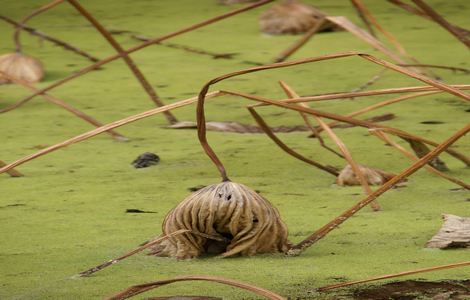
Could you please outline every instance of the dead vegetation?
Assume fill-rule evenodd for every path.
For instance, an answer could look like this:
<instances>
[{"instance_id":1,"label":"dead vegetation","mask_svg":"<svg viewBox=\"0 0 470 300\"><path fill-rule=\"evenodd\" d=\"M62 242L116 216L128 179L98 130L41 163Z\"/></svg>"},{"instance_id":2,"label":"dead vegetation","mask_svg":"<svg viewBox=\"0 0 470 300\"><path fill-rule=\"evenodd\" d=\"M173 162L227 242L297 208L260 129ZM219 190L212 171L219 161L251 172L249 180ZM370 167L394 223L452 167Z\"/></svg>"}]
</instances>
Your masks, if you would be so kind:
<instances>
[{"instance_id":1,"label":"dead vegetation","mask_svg":"<svg viewBox=\"0 0 470 300\"><path fill-rule=\"evenodd\" d=\"M190 195L168 213L163 223L161 236L120 257L81 273L80 276L87 276L145 249L149 250L149 255L173 257L179 259L196 258L207 254L228 257L236 255L252 256L261 253L284 253L289 256L297 256L369 204L375 210L381 209L376 199L390 189L403 183L419 169L424 168L466 189L470 185L445 173L449 168L438 156L445 151L468 166L470 159L450 146L470 131L470 124L465 125L442 142L438 143L405 131L377 123L385 119L359 119L355 117L378 108L429 94L444 92L470 102L470 95L464 92L469 86L453 86L434 80L435 76L422 64L408 54L393 36L384 30L360 0L351 1L368 27L368 33L342 16L334 17L297 1L289 0L271 8L260 16L261 31L271 34L306 34L300 41L285 51L276 59L279 63L263 65L222 75L211 80L202 87L198 96L165 105L129 55L138 50L271 2L267 0L257 2L159 37L145 40L142 44L128 49L122 48L107 30L77 0L67 0L109 43L118 53L99 61L42 89L38 89L28 84L41 80L43 73L40 63L30 57L17 53L0 57L0 80L16 83L32 90L33 94L0 112L6 112L21 106L37 95L72 112L97 128L7 164L0 161L0 173L7 172L13 177L23 176L14 168L28 161L105 132L116 138L124 138L112 129L161 113L165 115L171 128L197 128L199 141L219 172L223 182L204 187ZM246 133L264 133L287 153L335 177L336 183L341 186L360 185L364 191L364 198L294 246L289 242L287 226L281 219L279 212L270 202L248 187L231 181L223 164L207 140L206 130ZM286 94L286 99L271 99L242 92L225 90L209 92L211 87L221 81L245 74L344 57L356 57L384 68L424 82L425 86L397 88L362 92L375 81L353 92L342 92L302 97L283 81L280 85ZM114 60L122 58L157 108L104 125L47 93L57 87ZM372 168L356 161L348 147L331 128L359 126L391 145L414 161L408 168L397 174ZM335 30L343 28L374 47L396 63L391 63L366 53L354 52L335 53L293 61L283 62L317 32ZM204 105L206 100L229 95L257 102L247 108L259 126L234 122L206 122ZM348 164L341 171L326 162L318 162L295 151L278 138L276 132L307 131L318 140L324 150L334 153ZM196 280L213 281L246 289L271 299L285 299L275 293L250 285L219 277L201 276L185 276L131 287L106 299L125 299L157 287L180 281ZM326 101L406 92L407 94L343 115L323 111L309 107L311 101ZM428 243L428 247L466 245L470 242L462 238L468 231L467 220L457 220L448 215L446 221L452 229L444 229ZM294 127L271 128L256 109L267 105L297 112L305 124ZM438 23L468 46L463 30L449 23L422 1L412 0L421 10L404 5L399 1L390 1L399 6ZM324 290L364 282L450 268L469 266L468 262L410 271L325 287ZM178 122L170 111L197 102L197 123ZM66 0L54 0L16 24L16 40L21 29L27 30L26 20ZM395 49L391 50L376 38L375 28L389 39ZM415 155L392 140L388 135L393 135L408 142ZM386 292L378 289L370 292L362 291L355 294L362 299ZM322 131L332 140L339 150L332 149L324 143ZM456 222L463 222L464 232L454 229ZM387 294L394 295L394 288L386 287ZM441 236L452 232L450 242ZM430 290L441 284L424 285ZM421 291L421 283L412 286ZM235 1L224 1L225 5ZM379 186L375 191L373 185Z\"/></svg>"}]
</instances>

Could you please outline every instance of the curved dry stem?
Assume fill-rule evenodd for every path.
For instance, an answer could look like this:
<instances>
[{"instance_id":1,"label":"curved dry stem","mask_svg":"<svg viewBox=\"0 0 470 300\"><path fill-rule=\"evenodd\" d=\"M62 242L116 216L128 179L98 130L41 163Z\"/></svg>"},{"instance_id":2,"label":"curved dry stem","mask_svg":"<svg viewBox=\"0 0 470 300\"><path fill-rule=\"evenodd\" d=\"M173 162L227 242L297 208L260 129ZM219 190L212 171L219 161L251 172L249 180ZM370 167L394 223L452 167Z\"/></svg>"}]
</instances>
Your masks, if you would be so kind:
<instances>
[{"instance_id":1,"label":"curved dry stem","mask_svg":"<svg viewBox=\"0 0 470 300\"><path fill-rule=\"evenodd\" d=\"M261 0L257 2L209 19L192 25L171 33L155 38L149 40L141 44L128 49L121 54L112 55L78 71L46 87L31 95L24 98L12 106L0 110L0 113L6 112L16 108L26 103L36 96L62 85L71 80L81 76L106 64L120 58L125 54L128 55L151 45L156 44L174 37L200 28L238 14L259 7L275 0Z\"/></svg>"},{"instance_id":2,"label":"curved dry stem","mask_svg":"<svg viewBox=\"0 0 470 300\"><path fill-rule=\"evenodd\" d=\"M373 129L368 131L386 143L392 146L402 153L407 157L413 161L417 161L419 158L408 151L397 143L392 140L385 134L379 129ZM441 172L433 167L429 165L425 165L424 168L430 172L450 181L470 191L470 185L460 180Z\"/></svg>"},{"instance_id":3,"label":"curved dry stem","mask_svg":"<svg viewBox=\"0 0 470 300\"><path fill-rule=\"evenodd\" d=\"M134 296L142 293L149 290L173 283L177 282L188 281L204 281L215 282L236 287L250 291L254 293L272 300L285 300L287 299L273 292L256 286L231 279L220 277L200 275L193 275L191 276L186 276L178 277L171 279L158 281L139 285L132 286L112 296L105 298L105 300L118 300L127 299Z\"/></svg>"},{"instance_id":4,"label":"curved dry stem","mask_svg":"<svg viewBox=\"0 0 470 300\"><path fill-rule=\"evenodd\" d=\"M338 170L334 167L323 165L302 155L289 147L278 138L273 132L263 119L256 111L253 107L246 107L257 123L266 134L272 140L284 151L290 155L317 168L327 172L334 176L338 176L339 174Z\"/></svg>"},{"instance_id":5,"label":"curved dry stem","mask_svg":"<svg viewBox=\"0 0 470 300\"><path fill-rule=\"evenodd\" d=\"M319 240L325 236L360 210L365 206L390 189L402 180L411 175L421 168L455 142L470 131L470 125L469 123L446 140L402 172L391 179L381 186L371 194L362 200L325 225L289 250L287 254L295 256L298 255Z\"/></svg>"},{"instance_id":6,"label":"curved dry stem","mask_svg":"<svg viewBox=\"0 0 470 300\"><path fill-rule=\"evenodd\" d=\"M81 119L95 127L99 127L103 126L103 124L81 111L71 106L65 102L59 99L45 93L41 94L48 102L58 106L70 112ZM22 80L16 79L1 71L0 72L1 75L6 78L10 81L16 84L21 85L30 90L36 93L37 89L34 86ZM116 140L119 141L124 141L128 140L126 137L113 130L106 131Z\"/></svg>"},{"instance_id":7,"label":"curved dry stem","mask_svg":"<svg viewBox=\"0 0 470 300\"><path fill-rule=\"evenodd\" d=\"M164 104L159 97L154 89L134 62L121 46L103 26L99 23L97 19L92 16L88 11L75 0L67 0L76 10L92 24L95 28L109 43L121 56L131 71L149 96L152 101L158 107L164 106ZM165 111L164 114L170 124L174 124L178 122L177 118L169 111Z\"/></svg>"},{"instance_id":8,"label":"curved dry stem","mask_svg":"<svg viewBox=\"0 0 470 300\"><path fill-rule=\"evenodd\" d=\"M23 52L22 51L22 46L20 42L20 33L23 26L32 18L50 9L63 2L65 0L54 0L49 3L35 10L30 14L25 17L19 22L19 26L17 26L14 32L14 36L13 37L15 45L15 51L19 53Z\"/></svg>"},{"instance_id":9,"label":"curved dry stem","mask_svg":"<svg viewBox=\"0 0 470 300\"><path fill-rule=\"evenodd\" d=\"M205 96L211 86L223 80L241 75L265 70L281 68L296 65L346 57L357 56L373 63L383 66L387 68L429 84L435 87L457 96L467 101L470 101L470 95L464 93L457 89L445 84L441 83L422 75L414 73L401 67L380 59L368 54L357 52L344 52L337 53L286 62L277 63L260 66L228 73L213 79L206 83L202 88L199 94L197 110L198 137L201 145L208 156L211 159L218 169L223 181L229 180L227 174L226 170L221 161L207 142L204 106L204 102ZM296 110L300 109L311 114L316 114L317 111L296 105L292 105L265 99L258 97L250 97L258 101L265 102L279 106L290 107ZM367 127L383 127L367 121L354 120L357 125ZM347 120L349 123L352 119L337 115L331 119ZM326 113L322 112L323 116L329 118L327 115L333 116L335 114Z\"/></svg>"},{"instance_id":10,"label":"curved dry stem","mask_svg":"<svg viewBox=\"0 0 470 300\"><path fill-rule=\"evenodd\" d=\"M346 282L325 286L317 289L319 291L325 291L337 288L349 286L357 284L369 282L386 279L404 276L415 274L435 271L461 267L470 266L470 260L465 262L457 263L446 265L437 266L429 268L426 268L408 271L391 274L383 275L361 280Z\"/></svg>"},{"instance_id":11,"label":"curved dry stem","mask_svg":"<svg viewBox=\"0 0 470 300\"><path fill-rule=\"evenodd\" d=\"M5 166L0 168L0 174L8 171L15 167L20 165L33 159L47 154L72 144L77 143L118 127L143 119L165 111L179 108L193 103L197 101L197 97L193 97L188 99L179 101L175 103L167 105L163 107L157 108L134 115L125 118L105 125L74 137L64 141L41 150L37 152L16 160ZM216 91L208 94L208 97L213 98L221 95L223 93Z\"/></svg>"}]
</instances>

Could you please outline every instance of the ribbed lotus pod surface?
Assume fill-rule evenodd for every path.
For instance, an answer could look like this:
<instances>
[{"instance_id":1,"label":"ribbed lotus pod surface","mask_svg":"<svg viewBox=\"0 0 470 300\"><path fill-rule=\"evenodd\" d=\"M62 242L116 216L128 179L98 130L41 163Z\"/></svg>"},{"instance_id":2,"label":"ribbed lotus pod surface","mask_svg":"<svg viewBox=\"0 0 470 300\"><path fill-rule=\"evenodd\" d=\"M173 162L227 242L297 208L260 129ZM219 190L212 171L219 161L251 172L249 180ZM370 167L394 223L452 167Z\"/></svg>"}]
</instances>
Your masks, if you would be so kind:
<instances>
[{"instance_id":1,"label":"ribbed lotus pod surface","mask_svg":"<svg viewBox=\"0 0 470 300\"><path fill-rule=\"evenodd\" d=\"M190 195L167 215L163 224L162 236L184 228L193 231L172 237L163 241L151 249L150 255L173 257L180 259L194 258L204 254L219 254L224 257L240 254L246 256L251 256L259 253L280 252L286 252L290 246L288 239L288 229L281 219L278 211L270 202L254 191L241 184L228 181L208 186ZM208 235L219 238L219 240L203 236Z\"/></svg>"},{"instance_id":2,"label":"ribbed lotus pod surface","mask_svg":"<svg viewBox=\"0 0 470 300\"><path fill-rule=\"evenodd\" d=\"M381 185L383 184L395 176L395 174L376 169L363 166L359 166L360 171L363 173L369 185ZM342 186L350 186L361 185L361 184L354 173L352 167L348 164L340 173L337 178L336 183Z\"/></svg>"},{"instance_id":3,"label":"ribbed lotus pod surface","mask_svg":"<svg viewBox=\"0 0 470 300\"><path fill-rule=\"evenodd\" d=\"M36 59L30 56L19 53L11 53L0 56L0 71L16 79L22 80L31 83L39 82L43 78L44 74L43 67L41 63ZM6 78L0 72L0 83L7 83L10 81Z\"/></svg>"},{"instance_id":4,"label":"ribbed lotus pod surface","mask_svg":"<svg viewBox=\"0 0 470 300\"><path fill-rule=\"evenodd\" d=\"M298 34L307 32L311 28L322 18L326 15L314 7L300 2L296 0L286 0L281 3L274 5L260 15L259 20L260 28L262 32L273 35L290 34ZM338 30L337 26L327 20L318 31Z\"/></svg>"}]
</instances>

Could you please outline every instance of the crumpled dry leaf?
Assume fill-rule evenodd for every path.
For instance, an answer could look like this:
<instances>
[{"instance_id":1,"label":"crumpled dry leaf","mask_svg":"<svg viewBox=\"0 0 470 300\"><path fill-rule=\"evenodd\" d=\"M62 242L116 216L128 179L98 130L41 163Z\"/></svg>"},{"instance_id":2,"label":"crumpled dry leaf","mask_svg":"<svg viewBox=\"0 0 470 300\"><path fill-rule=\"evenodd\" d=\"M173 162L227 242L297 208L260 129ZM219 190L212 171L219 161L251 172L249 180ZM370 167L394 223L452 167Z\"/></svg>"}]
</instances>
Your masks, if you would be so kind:
<instances>
[{"instance_id":1,"label":"crumpled dry leaf","mask_svg":"<svg viewBox=\"0 0 470 300\"><path fill-rule=\"evenodd\" d=\"M325 14L314 7L303 3L297 0L286 0L281 3L276 4L260 15L259 20L261 31L265 33L274 35L287 34L295 34L304 33L316 25L315 24L324 18ZM337 30L341 29L334 24L328 21L326 21L317 32Z\"/></svg>"},{"instance_id":2,"label":"crumpled dry leaf","mask_svg":"<svg viewBox=\"0 0 470 300\"><path fill-rule=\"evenodd\" d=\"M211 121L206 123L206 130L213 131L225 132L246 133L264 133L259 127L255 125L243 124L236 122L219 122ZM310 130L305 126L299 125L297 126L283 126L273 127L272 130L274 132L285 132L283 133L302 131L306 131ZM182 121L165 127L165 128L176 129L193 129L197 128L196 122Z\"/></svg>"},{"instance_id":3,"label":"crumpled dry leaf","mask_svg":"<svg viewBox=\"0 0 470 300\"><path fill-rule=\"evenodd\" d=\"M443 249L452 248L470 248L470 218L466 217L460 217L455 215L447 214L443 214L444 223L438 233L429 240L426 245L427 248L439 248Z\"/></svg>"},{"instance_id":4,"label":"crumpled dry leaf","mask_svg":"<svg viewBox=\"0 0 470 300\"><path fill-rule=\"evenodd\" d=\"M44 74L43 67L41 63L36 59L30 56L19 53L11 53L0 56L0 71L13 78L17 79L31 83L39 82L43 78ZM0 84L11 82L0 73Z\"/></svg>"},{"instance_id":5,"label":"crumpled dry leaf","mask_svg":"<svg viewBox=\"0 0 470 300\"><path fill-rule=\"evenodd\" d=\"M152 247L149 255L176 257L180 259L195 258L205 253L216 254L226 257L238 254L249 256L259 253L276 252L286 252L290 244L287 239L288 233L286 225L282 221L276 208L260 195L244 185L228 181L208 186L190 195L166 216L163 225L162 236L182 229L192 230L190 232L169 238ZM200 234L194 234L194 232L221 238L219 240L209 239Z\"/></svg>"},{"instance_id":6,"label":"crumpled dry leaf","mask_svg":"<svg viewBox=\"0 0 470 300\"><path fill-rule=\"evenodd\" d=\"M395 174L376 169L363 166L360 165L359 167L367 181L371 185L382 185L396 175ZM357 186L361 185L354 173L351 166L347 165L340 173L337 178L336 183L341 186Z\"/></svg>"}]
</instances>

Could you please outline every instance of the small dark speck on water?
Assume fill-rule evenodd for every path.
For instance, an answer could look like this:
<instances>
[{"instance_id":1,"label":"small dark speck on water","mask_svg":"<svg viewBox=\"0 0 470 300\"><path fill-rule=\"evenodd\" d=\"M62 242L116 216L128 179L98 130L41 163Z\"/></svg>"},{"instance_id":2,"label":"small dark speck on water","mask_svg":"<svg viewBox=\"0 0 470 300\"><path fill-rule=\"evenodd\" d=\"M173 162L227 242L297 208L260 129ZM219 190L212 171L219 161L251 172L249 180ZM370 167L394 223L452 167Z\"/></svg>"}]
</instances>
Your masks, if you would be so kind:
<instances>
[{"instance_id":1,"label":"small dark speck on water","mask_svg":"<svg viewBox=\"0 0 470 300\"><path fill-rule=\"evenodd\" d=\"M138 209L126 209L126 213L158 213L154 211L146 211Z\"/></svg>"},{"instance_id":2,"label":"small dark speck on water","mask_svg":"<svg viewBox=\"0 0 470 300\"><path fill-rule=\"evenodd\" d=\"M196 186L187 188L188 191L194 192L199 190L205 187L204 185L198 185Z\"/></svg>"},{"instance_id":3,"label":"small dark speck on water","mask_svg":"<svg viewBox=\"0 0 470 300\"><path fill-rule=\"evenodd\" d=\"M423 121L419 123L423 124L427 124L431 125L436 124L444 124L444 122L438 121Z\"/></svg>"},{"instance_id":4,"label":"small dark speck on water","mask_svg":"<svg viewBox=\"0 0 470 300\"><path fill-rule=\"evenodd\" d=\"M145 152L137 157L132 163L132 165L136 168L144 168L149 167L153 165L156 165L160 160L159 156L153 153L149 152Z\"/></svg>"}]
</instances>

